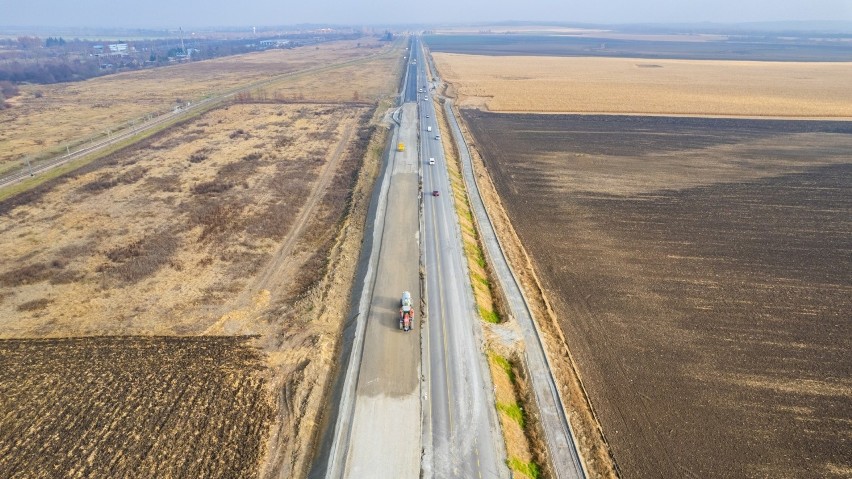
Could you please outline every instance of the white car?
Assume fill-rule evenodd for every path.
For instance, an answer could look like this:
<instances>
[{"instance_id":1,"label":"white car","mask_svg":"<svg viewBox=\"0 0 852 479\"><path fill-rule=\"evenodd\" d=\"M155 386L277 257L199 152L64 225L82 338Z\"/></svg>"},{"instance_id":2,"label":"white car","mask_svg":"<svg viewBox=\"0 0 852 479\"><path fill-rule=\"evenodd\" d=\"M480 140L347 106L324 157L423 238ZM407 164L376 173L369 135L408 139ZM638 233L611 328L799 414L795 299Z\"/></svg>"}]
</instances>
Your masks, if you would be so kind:
<instances>
[{"instance_id":1,"label":"white car","mask_svg":"<svg viewBox=\"0 0 852 479\"><path fill-rule=\"evenodd\" d=\"M429 158L429 163L430 165L434 165L435 163L435 159L432 157Z\"/></svg>"}]
</instances>

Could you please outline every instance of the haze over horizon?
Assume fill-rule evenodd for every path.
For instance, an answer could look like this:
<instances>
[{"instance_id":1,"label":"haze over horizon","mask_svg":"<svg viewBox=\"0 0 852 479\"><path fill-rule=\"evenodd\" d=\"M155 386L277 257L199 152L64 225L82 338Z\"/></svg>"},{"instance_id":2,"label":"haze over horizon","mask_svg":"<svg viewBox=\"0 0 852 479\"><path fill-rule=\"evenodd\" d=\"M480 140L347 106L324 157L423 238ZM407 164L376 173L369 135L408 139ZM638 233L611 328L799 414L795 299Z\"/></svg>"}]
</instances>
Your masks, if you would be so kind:
<instances>
[{"instance_id":1,"label":"haze over horizon","mask_svg":"<svg viewBox=\"0 0 852 479\"><path fill-rule=\"evenodd\" d=\"M318 0L303 3L257 0L249 5L225 0L171 2L163 0L131 2L124 0L80 0L73 2L54 0L30 0L26 2L0 0L0 26L11 27L130 28L156 28L181 26L186 28L287 25L308 23L358 25L503 22L508 21L542 21L605 24L642 23L696 23L700 22L729 23L800 21L831 21L852 22L852 0L697 0L693 2L674 2L670 0L610 0L604 3L570 2L555 0L535 0L523 3L502 1L470 0L464 3L447 0L407 4L386 0L376 0L369 6L353 0Z\"/></svg>"}]
</instances>

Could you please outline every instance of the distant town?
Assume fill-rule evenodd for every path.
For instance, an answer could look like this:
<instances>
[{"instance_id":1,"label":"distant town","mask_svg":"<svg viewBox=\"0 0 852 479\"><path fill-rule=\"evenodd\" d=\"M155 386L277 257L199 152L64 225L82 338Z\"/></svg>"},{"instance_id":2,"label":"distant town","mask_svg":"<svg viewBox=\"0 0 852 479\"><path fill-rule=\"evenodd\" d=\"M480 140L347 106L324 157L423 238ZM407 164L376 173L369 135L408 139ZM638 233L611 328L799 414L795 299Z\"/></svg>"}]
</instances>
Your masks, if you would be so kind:
<instances>
[{"instance_id":1,"label":"distant town","mask_svg":"<svg viewBox=\"0 0 852 479\"><path fill-rule=\"evenodd\" d=\"M260 35L253 31L244 36L236 37L231 33L206 33L202 36L180 30L167 38L148 38L104 40L95 40L54 36L42 37L29 35L0 39L0 82L46 84L82 80L110 73L209 59L231 55L271 49L293 48L325 42L358 38L364 35L364 31L353 29L335 29L323 28L316 30ZM389 34L380 32L375 35L391 38Z\"/></svg>"}]
</instances>

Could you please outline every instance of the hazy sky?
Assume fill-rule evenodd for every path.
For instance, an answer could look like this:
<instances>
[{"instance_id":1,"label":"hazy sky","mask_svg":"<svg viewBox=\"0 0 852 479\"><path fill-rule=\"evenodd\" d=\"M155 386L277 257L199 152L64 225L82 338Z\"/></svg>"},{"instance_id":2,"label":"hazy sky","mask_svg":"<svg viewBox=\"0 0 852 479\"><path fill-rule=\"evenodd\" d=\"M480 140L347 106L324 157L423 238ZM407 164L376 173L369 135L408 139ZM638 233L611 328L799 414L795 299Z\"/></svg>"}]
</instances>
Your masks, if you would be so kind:
<instances>
[{"instance_id":1,"label":"hazy sky","mask_svg":"<svg viewBox=\"0 0 852 479\"><path fill-rule=\"evenodd\" d=\"M690 22L740 22L794 20L833 20L852 21L852 0L515 0L435 0L411 1L377 0L371 1L339 0L19 0L0 0L0 26L138 27L178 27L280 25L303 23L368 24L450 22L454 23L511 20L530 20L596 23Z\"/></svg>"}]
</instances>

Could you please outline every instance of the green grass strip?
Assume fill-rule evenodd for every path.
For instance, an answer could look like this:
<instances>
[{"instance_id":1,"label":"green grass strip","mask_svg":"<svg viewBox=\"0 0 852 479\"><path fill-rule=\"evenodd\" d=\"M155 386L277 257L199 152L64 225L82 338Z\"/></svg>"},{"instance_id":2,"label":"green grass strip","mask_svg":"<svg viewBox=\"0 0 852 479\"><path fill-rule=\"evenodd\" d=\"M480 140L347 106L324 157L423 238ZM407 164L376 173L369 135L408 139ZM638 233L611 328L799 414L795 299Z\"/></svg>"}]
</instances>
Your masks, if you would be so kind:
<instances>
[{"instance_id":1,"label":"green grass strip","mask_svg":"<svg viewBox=\"0 0 852 479\"><path fill-rule=\"evenodd\" d=\"M534 462L525 462L515 457L511 457L508 461L508 464L511 469L517 472L533 479L538 479L541 474L540 467Z\"/></svg>"}]
</instances>

